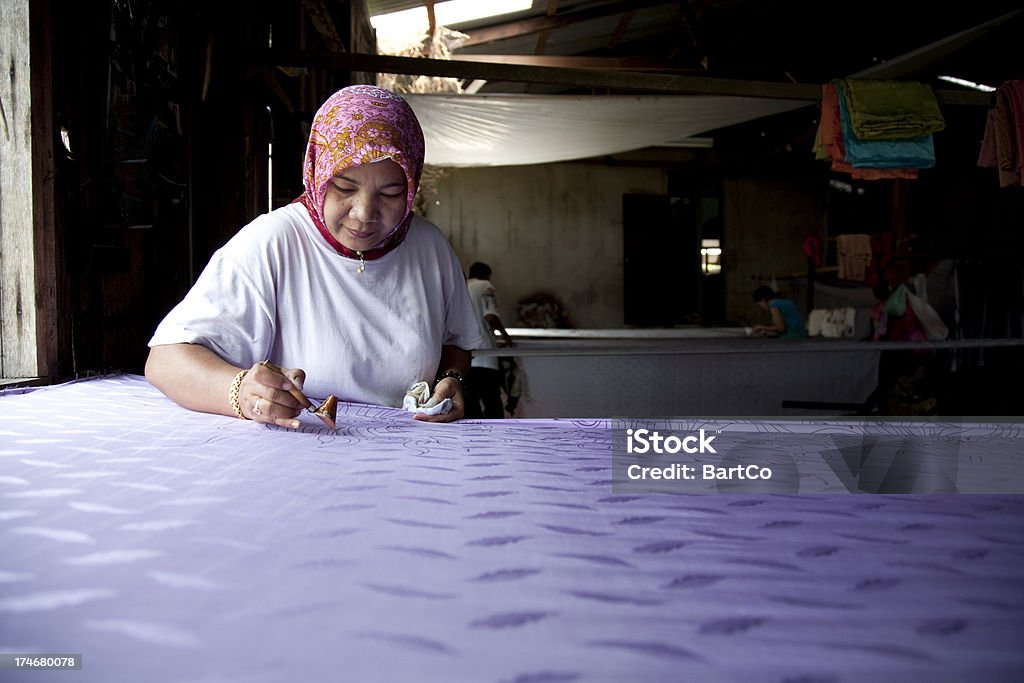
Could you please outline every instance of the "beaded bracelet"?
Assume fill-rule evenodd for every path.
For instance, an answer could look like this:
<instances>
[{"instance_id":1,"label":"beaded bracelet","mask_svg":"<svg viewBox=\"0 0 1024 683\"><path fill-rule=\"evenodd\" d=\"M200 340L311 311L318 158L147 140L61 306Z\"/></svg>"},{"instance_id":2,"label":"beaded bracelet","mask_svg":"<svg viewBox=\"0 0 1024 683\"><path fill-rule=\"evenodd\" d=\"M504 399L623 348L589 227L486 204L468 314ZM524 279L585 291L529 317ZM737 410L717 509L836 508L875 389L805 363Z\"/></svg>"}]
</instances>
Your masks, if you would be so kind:
<instances>
[{"instance_id":1,"label":"beaded bracelet","mask_svg":"<svg viewBox=\"0 0 1024 683\"><path fill-rule=\"evenodd\" d=\"M241 383L249 370L241 370L234 378L229 393L229 402L230 406L239 419L249 420L242 412L239 400L239 393Z\"/></svg>"}]
</instances>

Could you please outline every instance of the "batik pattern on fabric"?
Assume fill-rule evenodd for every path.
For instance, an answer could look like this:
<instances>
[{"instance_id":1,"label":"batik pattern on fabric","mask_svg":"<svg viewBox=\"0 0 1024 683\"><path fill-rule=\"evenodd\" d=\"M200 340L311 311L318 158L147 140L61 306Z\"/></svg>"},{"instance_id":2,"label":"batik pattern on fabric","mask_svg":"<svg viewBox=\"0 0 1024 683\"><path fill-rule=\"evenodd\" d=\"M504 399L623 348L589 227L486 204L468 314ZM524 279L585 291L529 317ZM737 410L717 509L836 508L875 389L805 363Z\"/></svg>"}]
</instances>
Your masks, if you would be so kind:
<instances>
[{"instance_id":1,"label":"batik pattern on fabric","mask_svg":"<svg viewBox=\"0 0 1024 683\"><path fill-rule=\"evenodd\" d=\"M43 388L0 391L0 632L5 653L81 653L80 677L2 671L4 682L279 683L283 681L384 681L500 683L797 683L1019 683L1024 666L1024 498L1001 486L1020 471L1024 423L959 423L898 419L675 419L672 429L717 434L714 446L733 462L763 462L797 476L799 494L759 480L753 493L736 491L738 481L709 482L706 494L622 490L614 483L613 434L627 422L600 418L461 421L443 425L420 422L401 409L341 402L334 431L306 413L297 431L182 409L139 376L120 375ZM987 480L1004 494L909 493L920 485L950 490L936 463L957 461L956 485ZM921 462L920 478L900 463ZM885 477L866 487L868 471ZM661 426L644 418L629 425Z\"/></svg>"}]
</instances>

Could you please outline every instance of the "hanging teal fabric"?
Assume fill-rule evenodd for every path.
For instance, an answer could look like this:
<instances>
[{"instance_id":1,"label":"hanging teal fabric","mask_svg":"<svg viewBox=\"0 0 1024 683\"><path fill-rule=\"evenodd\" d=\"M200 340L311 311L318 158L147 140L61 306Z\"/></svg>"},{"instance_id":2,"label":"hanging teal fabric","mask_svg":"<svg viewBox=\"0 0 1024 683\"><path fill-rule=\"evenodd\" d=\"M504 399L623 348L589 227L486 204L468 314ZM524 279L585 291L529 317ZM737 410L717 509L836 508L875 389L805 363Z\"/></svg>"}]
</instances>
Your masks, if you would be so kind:
<instances>
[{"instance_id":1,"label":"hanging teal fabric","mask_svg":"<svg viewBox=\"0 0 1024 683\"><path fill-rule=\"evenodd\" d=\"M844 144L846 149L846 161L854 167L883 168L932 168L935 164L934 144L932 134L901 140L863 140L857 137L853 131L850 119L849 104L846 94L845 85L842 80L835 80L839 96L840 117Z\"/></svg>"}]
</instances>

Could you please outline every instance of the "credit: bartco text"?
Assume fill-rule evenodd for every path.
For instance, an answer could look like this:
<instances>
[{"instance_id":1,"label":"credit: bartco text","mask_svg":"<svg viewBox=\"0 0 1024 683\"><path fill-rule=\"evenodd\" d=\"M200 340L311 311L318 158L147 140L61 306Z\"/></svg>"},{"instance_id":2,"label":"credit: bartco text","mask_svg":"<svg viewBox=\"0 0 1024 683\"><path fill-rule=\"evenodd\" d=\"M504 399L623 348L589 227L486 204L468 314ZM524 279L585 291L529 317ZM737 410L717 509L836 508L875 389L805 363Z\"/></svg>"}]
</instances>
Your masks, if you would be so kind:
<instances>
[{"instance_id":1,"label":"credit: bartco text","mask_svg":"<svg viewBox=\"0 0 1024 683\"><path fill-rule=\"evenodd\" d=\"M744 466L740 465L727 467L705 464L699 467L695 465L674 464L663 467L648 467L634 464L627 467L627 476L633 480L693 480L699 478L705 480L748 480L759 479L766 480L772 478L772 469L753 464Z\"/></svg>"}]
</instances>

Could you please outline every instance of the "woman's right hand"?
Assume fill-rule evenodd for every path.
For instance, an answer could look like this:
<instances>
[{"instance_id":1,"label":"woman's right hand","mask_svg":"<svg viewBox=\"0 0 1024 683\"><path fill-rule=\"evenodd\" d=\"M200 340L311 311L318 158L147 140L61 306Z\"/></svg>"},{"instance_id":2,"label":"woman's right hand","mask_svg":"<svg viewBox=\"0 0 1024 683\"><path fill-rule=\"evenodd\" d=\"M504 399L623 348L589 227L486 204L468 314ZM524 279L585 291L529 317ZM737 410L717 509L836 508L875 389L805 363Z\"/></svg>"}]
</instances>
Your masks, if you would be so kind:
<instances>
[{"instance_id":1,"label":"woman's right hand","mask_svg":"<svg viewBox=\"0 0 1024 683\"><path fill-rule=\"evenodd\" d=\"M254 421L273 424L287 428L297 428L301 424L295 418L303 408L302 403L289 391L294 388L302 389L305 378L304 370L296 368L280 368L268 362L257 362L248 370L239 387L239 406L244 416Z\"/></svg>"}]
</instances>

